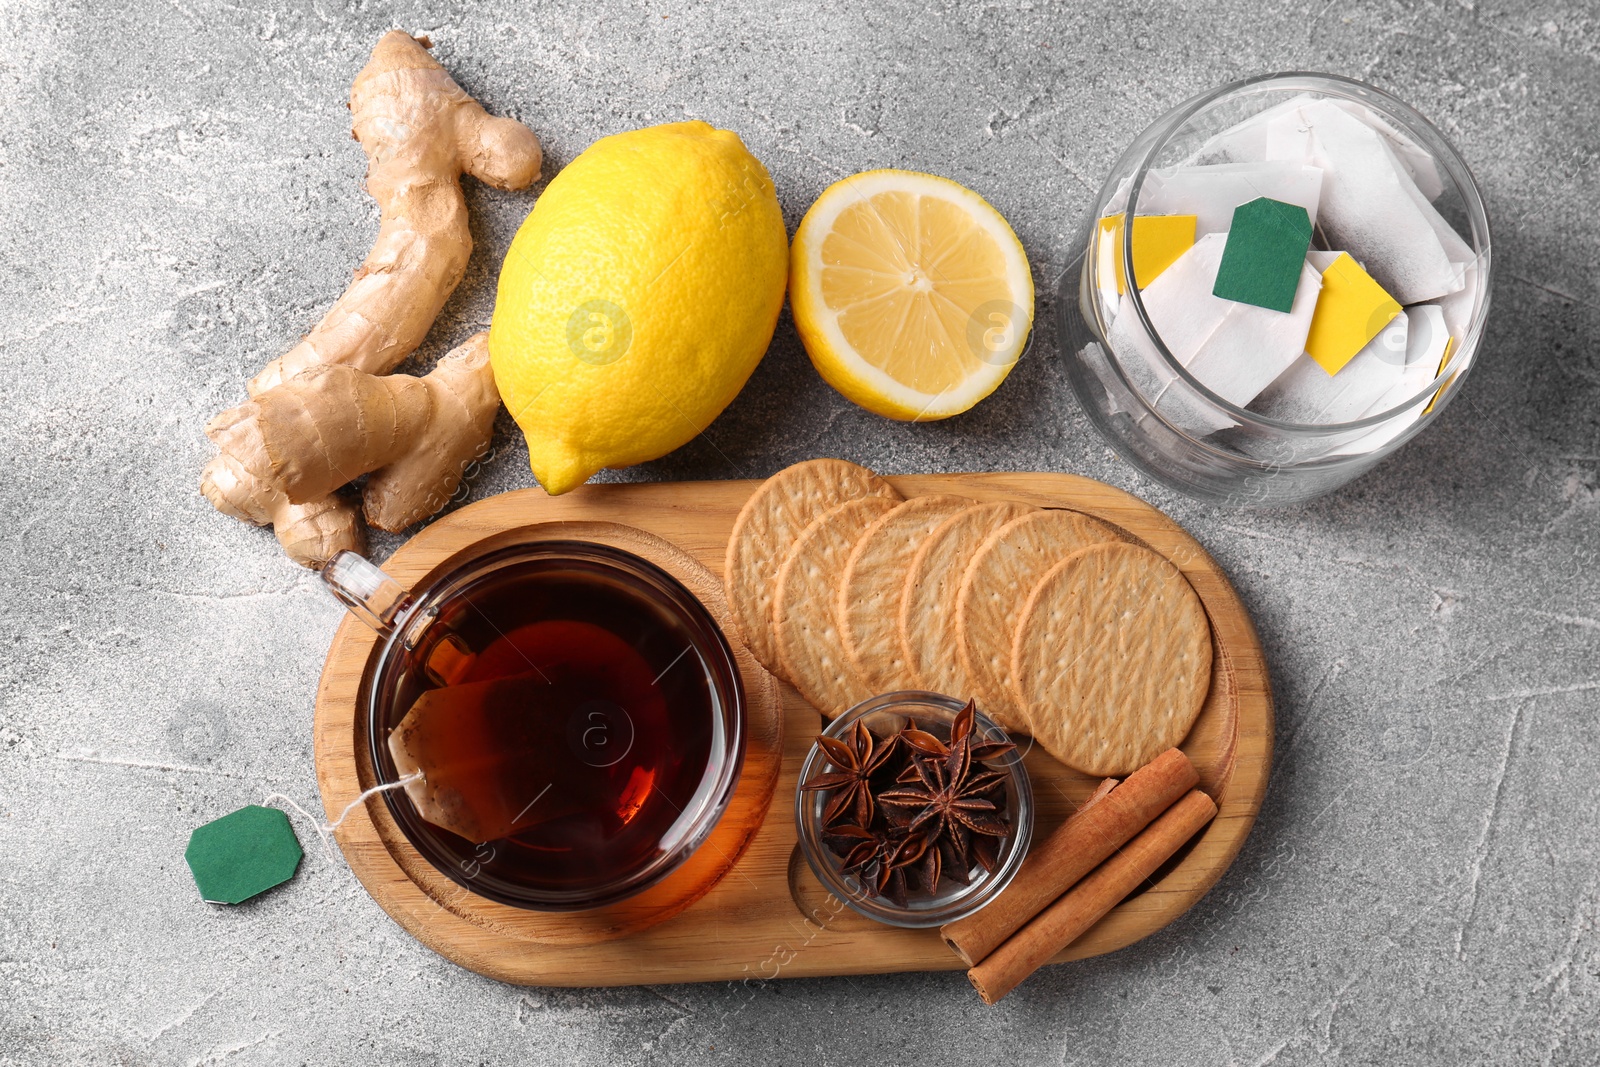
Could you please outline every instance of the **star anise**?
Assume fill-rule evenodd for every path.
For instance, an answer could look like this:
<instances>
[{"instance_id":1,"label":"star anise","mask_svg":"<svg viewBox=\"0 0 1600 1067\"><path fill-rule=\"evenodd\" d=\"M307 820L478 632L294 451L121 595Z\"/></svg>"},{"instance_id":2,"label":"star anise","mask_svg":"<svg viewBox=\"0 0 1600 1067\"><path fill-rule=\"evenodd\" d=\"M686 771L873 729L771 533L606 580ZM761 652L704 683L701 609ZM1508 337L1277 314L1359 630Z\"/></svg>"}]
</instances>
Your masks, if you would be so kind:
<instances>
[{"instance_id":1,"label":"star anise","mask_svg":"<svg viewBox=\"0 0 1600 1067\"><path fill-rule=\"evenodd\" d=\"M838 770L813 777L800 787L804 791L833 790L824 811L824 825L832 824L847 814L853 815L856 827L866 827L871 823L876 807L871 784L871 777L895 751L897 744L893 737L879 741L862 722L857 721L851 731L848 742L823 735L817 739L830 761Z\"/></svg>"},{"instance_id":2,"label":"star anise","mask_svg":"<svg viewBox=\"0 0 1600 1067\"><path fill-rule=\"evenodd\" d=\"M935 892L942 873L942 853L939 843L922 834L908 835L905 843L893 858L894 865L905 870L909 881L931 892Z\"/></svg>"},{"instance_id":3,"label":"star anise","mask_svg":"<svg viewBox=\"0 0 1600 1067\"><path fill-rule=\"evenodd\" d=\"M813 778L801 787L808 790L836 790L824 810L824 835L830 849L841 858L843 871L856 873L870 890L903 906L908 889L936 893L942 879L966 885L974 863L991 872L997 864L1000 845L1011 830L1006 818L1006 776L986 764L1014 750L1012 743L981 738L973 733L975 707L969 702L952 724L948 743L910 721L899 733L877 740L859 721L851 730L848 743L825 737L819 740L837 770Z\"/></svg>"},{"instance_id":4,"label":"star anise","mask_svg":"<svg viewBox=\"0 0 1600 1067\"><path fill-rule=\"evenodd\" d=\"M964 829L975 834L1004 838L1010 829L1000 817L997 805L985 795L1005 779L995 771L972 775L970 760L962 760L961 765L951 768L945 762L913 757L918 780L897 789L882 792L877 799L883 805L915 812L906 827L911 833L922 832L937 840L949 830Z\"/></svg>"},{"instance_id":5,"label":"star anise","mask_svg":"<svg viewBox=\"0 0 1600 1067\"><path fill-rule=\"evenodd\" d=\"M856 870L880 858L890 846L888 835L881 831L876 831L848 823L842 823L826 828L823 835L829 839L829 844L841 858L843 871L848 872Z\"/></svg>"},{"instance_id":6,"label":"star anise","mask_svg":"<svg viewBox=\"0 0 1600 1067\"><path fill-rule=\"evenodd\" d=\"M985 871L992 872L998 867L1000 839L986 835L980 835L973 838L972 843L972 856Z\"/></svg>"},{"instance_id":7,"label":"star anise","mask_svg":"<svg viewBox=\"0 0 1600 1067\"><path fill-rule=\"evenodd\" d=\"M913 752L909 770L915 773L899 776L904 788L885 791L877 796L880 803L888 808L909 810L915 813L905 827L912 833L923 832L935 841L949 835L955 843L961 841L960 829L982 836L1002 838L1010 831L991 795L1005 780L1004 774L988 769L984 763L1015 748L1008 742L979 741L972 732L974 707L970 701L953 723L947 753L942 760L919 749ZM967 850L958 847L957 858Z\"/></svg>"},{"instance_id":8,"label":"star anise","mask_svg":"<svg viewBox=\"0 0 1600 1067\"><path fill-rule=\"evenodd\" d=\"M921 838L909 838L891 828L869 829L847 823L840 823L825 829L824 834L830 846L841 858L841 868L845 873L858 872L874 894L887 897L901 905L905 904L906 877L902 868L915 859L926 846Z\"/></svg>"}]
</instances>

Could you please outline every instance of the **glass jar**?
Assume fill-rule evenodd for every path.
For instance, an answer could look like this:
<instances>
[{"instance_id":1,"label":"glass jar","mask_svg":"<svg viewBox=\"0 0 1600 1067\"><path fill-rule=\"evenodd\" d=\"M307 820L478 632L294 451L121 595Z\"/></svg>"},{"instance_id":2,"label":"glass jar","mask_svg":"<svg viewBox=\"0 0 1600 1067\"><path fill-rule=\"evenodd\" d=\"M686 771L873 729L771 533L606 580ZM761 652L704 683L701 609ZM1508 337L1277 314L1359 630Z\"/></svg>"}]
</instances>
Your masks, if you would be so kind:
<instances>
[{"instance_id":1,"label":"glass jar","mask_svg":"<svg viewBox=\"0 0 1600 1067\"><path fill-rule=\"evenodd\" d=\"M1465 163L1443 135L1414 110L1382 91L1354 80L1327 74L1285 73L1246 79L1196 97L1167 113L1138 136L1118 160L1096 201L1059 291L1063 358L1070 384L1094 425L1123 457L1157 481L1202 500L1235 506L1273 506L1295 503L1329 492L1370 469L1430 424L1460 389L1476 358L1488 312L1491 276L1489 226L1481 196ZM1119 279L1134 279L1134 222L1144 199L1156 199L1170 168L1236 162L1237 125L1296 99L1328 100L1356 115L1359 107L1407 171L1419 160L1428 176L1412 178L1459 242L1440 236L1459 249L1463 288L1437 301L1451 338L1445 366L1412 395L1352 421L1323 424L1289 422L1237 405L1213 391L1174 356L1155 327L1136 283L1119 294Z\"/></svg>"}]
</instances>

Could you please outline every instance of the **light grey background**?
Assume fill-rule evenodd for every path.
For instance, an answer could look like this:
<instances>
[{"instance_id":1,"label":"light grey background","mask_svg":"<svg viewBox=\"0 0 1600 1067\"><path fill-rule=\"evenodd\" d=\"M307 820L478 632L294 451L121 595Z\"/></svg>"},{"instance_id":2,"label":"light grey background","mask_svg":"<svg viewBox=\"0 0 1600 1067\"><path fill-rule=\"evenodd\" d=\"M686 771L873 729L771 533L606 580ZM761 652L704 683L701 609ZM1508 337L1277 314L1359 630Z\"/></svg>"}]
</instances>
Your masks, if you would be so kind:
<instances>
[{"instance_id":1,"label":"light grey background","mask_svg":"<svg viewBox=\"0 0 1600 1067\"><path fill-rule=\"evenodd\" d=\"M0 11L0 680L0 1063L769 1063L1592 1064L1600 1059L1600 720L1600 367L1595 262L1600 253L1600 19L1592 2L1361 2L917 5L480 4L160 2L74 4L10 0ZM816 378L785 315L765 363L704 440L618 478L756 477L813 455L837 454L888 471L1020 469L1080 471L1143 495L1189 528L1230 572L1260 625L1278 698L1278 751L1265 810L1234 868L1190 914L1136 948L1036 975L999 1008L983 1008L960 974L553 992L506 987L454 967L407 937L299 822L308 857L292 884L238 909L200 904L181 854L192 827L277 791L317 807L311 748L313 687L340 611L267 534L215 514L196 492L205 421L317 319L366 252L377 225L343 102L368 49L391 26L432 34L438 56L470 92L537 129L554 170L604 133L693 116L737 131L772 171L791 227L827 183L881 165L935 171L977 189L1010 218L1031 256L1040 290L1037 343L1003 388L971 414L935 425L897 425L853 407ZM1125 142L1186 96L1248 74L1293 67L1354 74L1395 92L1441 125L1478 174L1496 226L1494 311L1480 363L1459 399L1430 431L1360 482L1309 507L1271 513L1219 512L1157 488L1107 452L1064 387L1055 342L1054 287L1092 194ZM468 187L478 251L423 354L431 359L488 319L498 261L534 197ZM498 458L472 488L474 498L531 483L521 440L503 423Z\"/></svg>"}]
</instances>

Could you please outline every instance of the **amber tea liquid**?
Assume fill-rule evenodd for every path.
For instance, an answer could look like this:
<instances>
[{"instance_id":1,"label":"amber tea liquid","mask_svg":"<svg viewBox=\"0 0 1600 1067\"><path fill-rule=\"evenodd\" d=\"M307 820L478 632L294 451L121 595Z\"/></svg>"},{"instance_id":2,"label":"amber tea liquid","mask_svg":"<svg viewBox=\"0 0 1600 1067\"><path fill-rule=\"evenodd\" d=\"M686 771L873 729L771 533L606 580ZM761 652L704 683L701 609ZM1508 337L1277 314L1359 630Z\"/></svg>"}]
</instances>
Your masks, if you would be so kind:
<instances>
[{"instance_id":1,"label":"amber tea liquid","mask_svg":"<svg viewBox=\"0 0 1600 1067\"><path fill-rule=\"evenodd\" d=\"M722 748L720 712L710 670L688 626L639 594L636 577L591 560L543 559L508 566L482 577L443 604L413 643L396 690L388 746L398 775L419 767L425 780L406 787L411 811L398 799L390 807L459 858L456 879L487 888L507 885L578 894L633 872L669 847L717 774L712 755Z\"/></svg>"}]
</instances>

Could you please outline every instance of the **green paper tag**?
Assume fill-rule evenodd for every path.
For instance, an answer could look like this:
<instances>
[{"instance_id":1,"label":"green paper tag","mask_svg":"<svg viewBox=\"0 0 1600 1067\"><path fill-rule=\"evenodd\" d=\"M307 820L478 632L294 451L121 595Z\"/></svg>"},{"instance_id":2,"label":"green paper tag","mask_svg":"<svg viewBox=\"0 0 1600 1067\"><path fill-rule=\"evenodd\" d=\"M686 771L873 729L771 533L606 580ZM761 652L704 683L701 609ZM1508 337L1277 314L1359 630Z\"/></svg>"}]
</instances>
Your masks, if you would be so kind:
<instances>
[{"instance_id":1,"label":"green paper tag","mask_svg":"<svg viewBox=\"0 0 1600 1067\"><path fill-rule=\"evenodd\" d=\"M238 810L195 829L184 854L203 900L211 903L238 904L292 878L304 854L286 814L280 810L252 805Z\"/></svg>"},{"instance_id":2,"label":"green paper tag","mask_svg":"<svg viewBox=\"0 0 1600 1067\"><path fill-rule=\"evenodd\" d=\"M1286 313L1291 311L1312 236L1312 224L1305 208L1261 196L1235 209L1213 290L1214 296Z\"/></svg>"}]
</instances>

